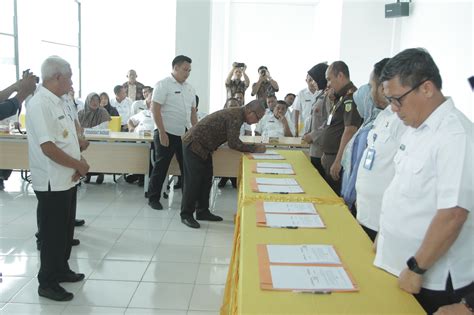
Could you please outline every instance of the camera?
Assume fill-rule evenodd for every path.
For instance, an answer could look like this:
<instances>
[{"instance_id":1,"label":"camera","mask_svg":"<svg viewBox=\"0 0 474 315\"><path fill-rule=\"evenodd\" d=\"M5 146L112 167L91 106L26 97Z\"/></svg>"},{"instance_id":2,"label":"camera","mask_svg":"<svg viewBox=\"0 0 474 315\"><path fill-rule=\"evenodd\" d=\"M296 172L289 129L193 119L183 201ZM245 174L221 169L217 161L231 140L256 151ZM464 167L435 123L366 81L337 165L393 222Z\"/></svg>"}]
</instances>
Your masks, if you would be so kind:
<instances>
[{"instance_id":1,"label":"camera","mask_svg":"<svg viewBox=\"0 0 474 315\"><path fill-rule=\"evenodd\" d=\"M27 70L24 70L22 74L24 78L25 75L29 75L30 73L30 69L25 69ZM39 77L36 77L36 82L38 85L39 81Z\"/></svg>"},{"instance_id":2,"label":"camera","mask_svg":"<svg viewBox=\"0 0 474 315\"><path fill-rule=\"evenodd\" d=\"M244 68L245 67L245 63L236 63L236 68Z\"/></svg>"},{"instance_id":3,"label":"camera","mask_svg":"<svg viewBox=\"0 0 474 315\"><path fill-rule=\"evenodd\" d=\"M261 76L265 76L266 75L266 71L267 70L264 69L260 70L260 74Z\"/></svg>"}]
</instances>

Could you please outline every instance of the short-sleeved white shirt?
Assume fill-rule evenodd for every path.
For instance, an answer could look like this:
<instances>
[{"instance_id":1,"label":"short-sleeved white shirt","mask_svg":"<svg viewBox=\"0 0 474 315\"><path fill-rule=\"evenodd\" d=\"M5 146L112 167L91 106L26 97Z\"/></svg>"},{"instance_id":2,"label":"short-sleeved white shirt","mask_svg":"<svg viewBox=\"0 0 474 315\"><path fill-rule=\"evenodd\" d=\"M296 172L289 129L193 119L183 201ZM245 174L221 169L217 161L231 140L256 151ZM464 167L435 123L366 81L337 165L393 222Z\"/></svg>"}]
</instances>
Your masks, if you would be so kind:
<instances>
[{"instance_id":1,"label":"short-sleeved white shirt","mask_svg":"<svg viewBox=\"0 0 474 315\"><path fill-rule=\"evenodd\" d=\"M317 98L322 91L317 91L313 94L307 87L298 93L293 104L293 110L299 110L299 116L300 122L305 123L307 118L311 116L311 110L313 105L316 101Z\"/></svg>"},{"instance_id":2,"label":"short-sleeved white shirt","mask_svg":"<svg viewBox=\"0 0 474 315\"><path fill-rule=\"evenodd\" d=\"M131 116L138 114L140 111L148 109L146 104L146 100L137 100L132 103L131 112Z\"/></svg>"},{"instance_id":3,"label":"short-sleeved white shirt","mask_svg":"<svg viewBox=\"0 0 474 315\"><path fill-rule=\"evenodd\" d=\"M458 207L465 209L470 212L457 238L445 254L436 261L424 275L422 287L433 290L445 290L446 281L449 273L455 290L472 283L474 276L474 218L472 210L474 209L474 162L474 142L472 122L456 109L451 99L447 98L417 129L409 127L402 137L400 146L394 158L395 164L395 176L384 193L378 238L375 265L397 276L406 266L406 261L417 252L421 245L431 221L439 209Z\"/></svg>"},{"instance_id":4,"label":"short-sleeved white shirt","mask_svg":"<svg viewBox=\"0 0 474 315\"><path fill-rule=\"evenodd\" d=\"M401 136L408 129L392 110L390 105L379 113L373 124L372 128L369 132L367 138L367 147L364 151L359 165L356 182L357 202L357 220L363 225L375 231L379 231L379 223L383 193L393 178L395 171L393 159L399 147ZM375 150L375 155L372 166L370 170L363 166L367 156L368 150Z\"/></svg>"},{"instance_id":5,"label":"short-sleeved white shirt","mask_svg":"<svg viewBox=\"0 0 474 315\"><path fill-rule=\"evenodd\" d=\"M120 102L118 102L116 98L112 98L110 101L111 106L112 106L116 108L121 118L122 125L127 125L128 120L131 115L131 113L132 101L127 97L126 97Z\"/></svg>"},{"instance_id":6,"label":"short-sleeved white shirt","mask_svg":"<svg viewBox=\"0 0 474 315\"><path fill-rule=\"evenodd\" d=\"M263 135L266 130L268 137L285 137L284 131L284 127L283 123L276 118L272 113L264 115L264 116L256 125L255 131ZM289 119L288 111L285 115L285 117L287 120L290 131L294 136L294 126Z\"/></svg>"},{"instance_id":7,"label":"short-sleeved white shirt","mask_svg":"<svg viewBox=\"0 0 474 315\"><path fill-rule=\"evenodd\" d=\"M134 130L135 133L138 133L143 130L149 130L153 131L156 128L155 125L151 111L147 109L144 110L139 112L131 117L130 118L134 125L138 125L137 126Z\"/></svg>"},{"instance_id":8,"label":"short-sleeved white shirt","mask_svg":"<svg viewBox=\"0 0 474 315\"><path fill-rule=\"evenodd\" d=\"M28 127L27 132L29 155L29 163L33 187L37 191L48 191L48 182L52 191L63 191L71 188L77 183L72 181L75 170L58 164L46 156L41 149L41 144L48 142L52 142L60 149L73 158L79 160L80 158L80 150L74 122L68 107L62 98L58 97L42 86L35 94L30 101L28 105L28 113L26 117Z\"/></svg>"},{"instance_id":9,"label":"short-sleeved white shirt","mask_svg":"<svg viewBox=\"0 0 474 315\"><path fill-rule=\"evenodd\" d=\"M178 83L172 75L158 82L155 86L153 93L152 100L160 104L161 106L161 114L165 131L173 135L180 136L184 135L185 129L191 127L191 116L192 108L195 108L196 101L195 96L196 94L194 89L188 82Z\"/></svg>"}]
</instances>

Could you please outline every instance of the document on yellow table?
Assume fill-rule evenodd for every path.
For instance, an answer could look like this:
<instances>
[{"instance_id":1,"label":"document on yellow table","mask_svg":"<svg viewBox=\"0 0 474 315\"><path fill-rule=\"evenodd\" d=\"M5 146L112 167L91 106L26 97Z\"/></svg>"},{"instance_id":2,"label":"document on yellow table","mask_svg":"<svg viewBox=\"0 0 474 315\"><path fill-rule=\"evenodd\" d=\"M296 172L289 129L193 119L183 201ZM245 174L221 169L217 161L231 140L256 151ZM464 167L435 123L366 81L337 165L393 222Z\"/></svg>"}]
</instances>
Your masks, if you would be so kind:
<instances>
[{"instance_id":1,"label":"document on yellow table","mask_svg":"<svg viewBox=\"0 0 474 315\"><path fill-rule=\"evenodd\" d=\"M331 291L335 290L340 291L346 291L357 290L343 266L294 266L270 265L270 270L273 288L275 289L288 290L298 290Z\"/></svg>"},{"instance_id":2,"label":"document on yellow table","mask_svg":"<svg viewBox=\"0 0 474 315\"><path fill-rule=\"evenodd\" d=\"M334 264L338 265L342 264L340 259L336 251L332 245L316 244L307 244L303 245L266 245L270 263L281 263L304 264L312 263L321 264Z\"/></svg>"},{"instance_id":3,"label":"document on yellow table","mask_svg":"<svg viewBox=\"0 0 474 315\"><path fill-rule=\"evenodd\" d=\"M282 156L278 154L262 154L254 153L249 155L251 156L250 157L256 160L284 160L286 159Z\"/></svg>"},{"instance_id":4,"label":"document on yellow table","mask_svg":"<svg viewBox=\"0 0 474 315\"><path fill-rule=\"evenodd\" d=\"M319 215L312 215L304 214L300 215L296 214L276 214L266 213L266 225L270 227L276 227L283 228L281 227L292 228L321 228L325 227L325 226L321 219Z\"/></svg>"},{"instance_id":5,"label":"document on yellow table","mask_svg":"<svg viewBox=\"0 0 474 315\"><path fill-rule=\"evenodd\" d=\"M270 178L258 177L256 178L255 179L256 183L262 185L286 185L284 186L293 185L298 185L298 182L293 178Z\"/></svg>"},{"instance_id":6,"label":"document on yellow table","mask_svg":"<svg viewBox=\"0 0 474 315\"><path fill-rule=\"evenodd\" d=\"M256 169L256 173L261 174L266 174L285 175L295 175L295 173L293 169L291 168L271 168L261 167L257 167Z\"/></svg>"},{"instance_id":7,"label":"document on yellow table","mask_svg":"<svg viewBox=\"0 0 474 315\"><path fill-rule=\"evenodd\" d=\"M316 208L313 203L305 202L268 202L264 201L263 204L263 208L265 212L274 213L296 213L317 214Z\"/></svg>"},{"instance_id":8,"label":"document on yellow table","mask_svg":"<svg viewBox=\"0 0 474 315\"><path fill-rule=\"evenodd\" d=\"M304 193L303 189L298 185L287 186L281 185L257 185L257 187L256 192L267 193L290 194L299 193Z\"/></svg>"},{"instance_id":9,"label":"document on yellow table","mask_svg":"<svg viewBox=\"0 0 474 315\"><path fill-rule=\"evenodd\" d=\"M292 169L292 165L288 163L279 163L263 162L259 162L256 164L257 168L283 168Z\"/></svg>"}]
</instances>

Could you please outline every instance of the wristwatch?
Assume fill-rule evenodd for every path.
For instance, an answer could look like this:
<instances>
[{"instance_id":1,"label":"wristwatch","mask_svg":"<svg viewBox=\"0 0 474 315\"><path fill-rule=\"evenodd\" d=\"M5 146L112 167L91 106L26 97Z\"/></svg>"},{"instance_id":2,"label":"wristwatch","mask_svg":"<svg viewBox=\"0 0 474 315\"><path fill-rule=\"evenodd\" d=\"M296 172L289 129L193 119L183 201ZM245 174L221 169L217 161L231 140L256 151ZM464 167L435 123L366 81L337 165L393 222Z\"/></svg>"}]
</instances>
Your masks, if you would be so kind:
<instances>
[{"instance_id":1,"label":"wristwatch","mask_svg":"<svg viewBox=\"0 0 474 315\"><path fill-rule=\"evenodd\" d=\"M414 256L413 256L409 258L406 263L407 263L408 268L415 273L420 274L418 275L423 275L427 270L419 267L417 262Z\"/></svg>"},{"instance_id":2,"label":"wristwatch","mask_svg":"<svg viewBox=\"0 0 474 315\"><path fill-rule=\"evenodd\" d=\"M470 312L474 314L474 307L468 304L468 303L465 298L462 298L460 303L464 305Z\"/></svg>"}]
</instances>

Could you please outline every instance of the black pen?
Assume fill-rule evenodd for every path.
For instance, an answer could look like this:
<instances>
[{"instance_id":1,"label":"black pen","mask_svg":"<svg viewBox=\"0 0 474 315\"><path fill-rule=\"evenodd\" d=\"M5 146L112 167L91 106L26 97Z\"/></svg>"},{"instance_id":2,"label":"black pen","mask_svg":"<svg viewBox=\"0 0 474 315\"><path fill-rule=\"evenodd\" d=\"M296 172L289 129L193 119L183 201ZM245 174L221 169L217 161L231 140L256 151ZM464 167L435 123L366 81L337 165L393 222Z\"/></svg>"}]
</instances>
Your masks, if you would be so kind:
<instances>
[{"instance_id":1,"label":"black pen","mask_svg":"<svg viewBox=\"0 0 474 315\"><path fill-rule=\"evenodd\" d=\"M299 290L295 290L292 292L297 293L314 294L323 294L327 295L332 293L332 291L324 290L319 291L317 290L313 291Z\"/></svg>"}]
</instances>

